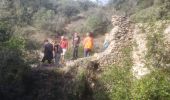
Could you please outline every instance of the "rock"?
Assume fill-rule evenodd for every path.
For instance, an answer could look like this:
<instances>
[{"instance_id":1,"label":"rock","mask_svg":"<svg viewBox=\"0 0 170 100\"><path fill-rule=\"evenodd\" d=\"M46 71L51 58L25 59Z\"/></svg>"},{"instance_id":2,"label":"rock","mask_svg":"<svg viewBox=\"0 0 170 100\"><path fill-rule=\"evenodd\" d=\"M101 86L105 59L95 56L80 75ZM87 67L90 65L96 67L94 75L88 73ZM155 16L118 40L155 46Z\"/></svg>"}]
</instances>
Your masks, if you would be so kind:
<instances>
[{"instance_id":1,"label":"rock","mask_svg":"<svg viewBox=\"0 0 170 100\"><path fill-rule=\"evenodd\" d=\"M170 24L165 30L164 32L166 41L169 45L170 43Z\"/></svg>"},{"instance_id":2,"label":"rock","mask_svg":"<svg viewBox=\"0 0 170 100\"><path fill-rule=\"evenodd\" d=\"M146 62L145 59L145 58L147 51L147 49L146 44L147 46L146 34L142 32L140 28L138 27L141 25L136 25L134 30L133 37L133 41L135 44L135 46L133 46L133 50L132 54L133 62L132 71L134 76L138 79L139 79L143 76L151 72L150 71L147 67L145 67Z\"/></svg>"}]
</instances>

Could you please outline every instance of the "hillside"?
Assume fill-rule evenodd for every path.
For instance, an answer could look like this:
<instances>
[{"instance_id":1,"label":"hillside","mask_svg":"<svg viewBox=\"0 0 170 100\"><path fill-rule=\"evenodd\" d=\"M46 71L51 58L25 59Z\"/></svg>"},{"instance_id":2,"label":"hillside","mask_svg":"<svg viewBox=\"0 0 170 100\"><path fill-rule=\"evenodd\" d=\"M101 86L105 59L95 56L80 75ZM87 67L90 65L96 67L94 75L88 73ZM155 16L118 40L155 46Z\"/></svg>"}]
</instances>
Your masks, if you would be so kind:
<instances>
[{"instance_id":1,"label":"hillside","mask_svg":"<svg viewBox=\"0 0 170 100\"><path fill-rule=\"evenodd\" d=\"M169 16L170 4L169 0L109 0L108 6L109 4L110 8L115 8L118 12L119 10L119 14L131 17L132 20L136 22L142 22L155 21L168 19L170 18Z\"/></svg>"},{"instance_id":2,"label":"hillside","mask_svg":"<svg viewBox=\"0 0 170 100\"><path fill-rule=\"evenodd\" d=\"M169 0L108 0L107 4L100 5L100 0L96 3L89 0L13 0L0 0L0 100L169 100L170 96L170 12L169 14L170 4ZM79 47L80 52L78 60L70 60L72 53L72 46L70 42L68 51L66 55L66 64L59 67L53 65L49 67L39 65L43 55L41 55L43 51L42 49L43 41L48 38L52 39L56 36L65 35L71 42L71 37L73 32L78 32L83 40L85 33L92 32L95 40L93 54L88 57L83 57L83 53L82 42L80 48ZM109 45L104 51L103 49L104 33L109 33L105 40L109 40Z\"/></svg>"}]
</instances>

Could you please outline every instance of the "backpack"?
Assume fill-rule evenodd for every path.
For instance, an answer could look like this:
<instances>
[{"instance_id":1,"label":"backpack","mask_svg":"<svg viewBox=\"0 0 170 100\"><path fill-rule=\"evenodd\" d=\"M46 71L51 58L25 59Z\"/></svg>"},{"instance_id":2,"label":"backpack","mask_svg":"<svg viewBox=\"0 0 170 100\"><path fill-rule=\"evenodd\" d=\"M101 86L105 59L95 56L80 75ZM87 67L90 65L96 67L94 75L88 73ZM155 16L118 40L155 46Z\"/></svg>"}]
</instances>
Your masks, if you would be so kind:
<instances>
[{"instance_id":1,"label":"backpack","mask_svg":"<svg viewBox=\"0 0 170 100\"><path fill-rule=\"evenodd\" d=\"M104 49L107 49L110 43L108 41L104 43L103 46Z\"/></svg>"}]
</instances>

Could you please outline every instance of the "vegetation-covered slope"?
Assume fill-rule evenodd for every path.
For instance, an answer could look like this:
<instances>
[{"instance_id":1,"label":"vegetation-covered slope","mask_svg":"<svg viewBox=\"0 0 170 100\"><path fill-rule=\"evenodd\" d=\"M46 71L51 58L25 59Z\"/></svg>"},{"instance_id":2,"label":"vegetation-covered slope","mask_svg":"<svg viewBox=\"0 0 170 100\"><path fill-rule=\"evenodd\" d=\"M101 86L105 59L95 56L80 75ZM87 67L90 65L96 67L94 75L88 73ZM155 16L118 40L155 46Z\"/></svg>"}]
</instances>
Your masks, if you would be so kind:
<instances>
[{"instance_id":1,"label":"vegetation-covered slope","mask_svg":"<svg viewBox=\"0 0 170 100\"><path fill-rule=\"evenodd\" d=\"M141 21L139 22L144 21L142 22L152 21L168 19L170 18L169 9L170 11L170 1L168 0L109 0L109 4L107 4L111 6L109 7L113 7L117 9L115 10L117 10L124 13L124 14L128 16L132 16L132 20L134 20L138 22Z\"/></svg>"},{"instance_id":2,"label":"vegetation-covered slope","mask_svg":"<svg viewBox=\"0 0 170 100\"><path fill-rule=\"evenodd\" d=\"M170 72L169 67L170 57L169 59L170 52L169 43L167 43L166 39L169 33L164 34L164 30L168 27L170 16L170 0L109 0L108 5L102 6L88 0L0 0L0 99L3 100L132 100L130 99L139 100L169 100L170 96ZM138 25L141 32L140 34L144 34L146 37L146 44L147 50L145 58L144 66L150 70L150 73L138 80L134 76L132 69L133 64L132 51L134 46L138 46L134 43L129 43L130 46L122 49L119 53L121 53L121 59L117 57L118 63L111 64L108 66L94 66L94 64L89 65L82 68L82 67L73 66L66 70L65 68L57 69L55 68L51 70L41 68L37 69L33 69L29 66L31 62L37 60L30 57L28 59L28 55L34 55L32 51L40 49L40 45L36 39L44 39L45 35L57 34L61 35L62 34L71 35L66 33L78 32L82 33L91 31L97 34L106 32L114 27L111 26L111 15L114 13L125 15ZM34 38L31 36L38 33L38 35ZM120 35L116 38L122 37Z\"/></svg>"}]
</instances>

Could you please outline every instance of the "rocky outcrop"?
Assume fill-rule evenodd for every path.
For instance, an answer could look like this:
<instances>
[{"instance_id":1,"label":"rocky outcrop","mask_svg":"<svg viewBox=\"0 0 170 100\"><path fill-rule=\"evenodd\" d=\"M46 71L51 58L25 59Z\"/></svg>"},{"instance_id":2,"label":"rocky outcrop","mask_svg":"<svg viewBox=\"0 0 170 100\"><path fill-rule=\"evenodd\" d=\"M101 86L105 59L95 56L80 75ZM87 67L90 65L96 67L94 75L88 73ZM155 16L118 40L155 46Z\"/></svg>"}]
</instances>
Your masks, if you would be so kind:
<instances>
[{"instance_id":1,"label":"rocky outcrop","mask_svg":"<svg viewBox=\"0 0 170 100\"><path fill-rule=\"evenodd\" d=\"M148 74L149 73L150 73L149 69L145 66L146 61L144 60L146 60L145 57L147 53L147 48L146 46L147 42L146 37L147 39L146 33L142 33L141 31L142 30L138 28L141 26L136 25L134 30L133 37L134 44L132 54L133 62L132 71L134 76L139 79L144 75Z\"/></svg>"},{"instance_id":2,"label":"rocky outcrop","mask_svg":"<svg viewBox=\"0 0 170 100\"><path fill-rule=\"evenodd\" d=\"M168 45L170 45L170 25L168 25L168 28L167 26L164 32L165 35L165 39Z\"/></svg>"}]
</instances>

